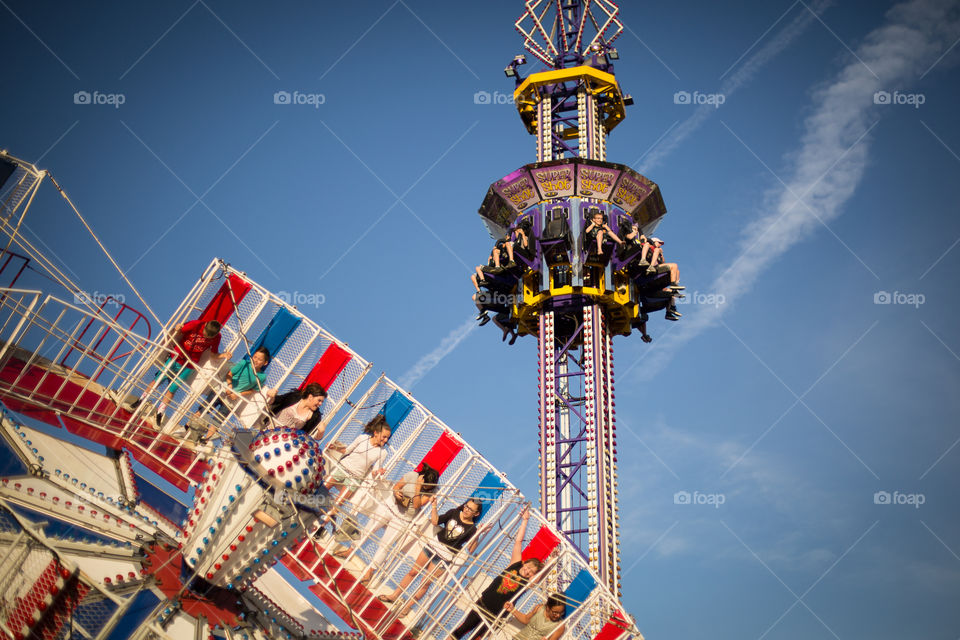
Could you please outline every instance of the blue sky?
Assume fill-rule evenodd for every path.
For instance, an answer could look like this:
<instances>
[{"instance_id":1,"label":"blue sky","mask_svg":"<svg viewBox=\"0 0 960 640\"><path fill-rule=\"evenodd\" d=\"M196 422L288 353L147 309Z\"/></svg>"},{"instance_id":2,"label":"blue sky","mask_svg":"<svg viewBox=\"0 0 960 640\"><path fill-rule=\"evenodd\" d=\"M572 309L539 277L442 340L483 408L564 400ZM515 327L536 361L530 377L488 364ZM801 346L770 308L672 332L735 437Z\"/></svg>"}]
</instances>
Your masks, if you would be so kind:
<instances>
[{"instance_id":1,"label":"blue sky","mask_svg":"<svg viewBox=\"0 0 960 640\"><path fill-rule=\"evenodd\" d=\"M955 116L958 99L958 5L930 2L623 3L617 78L637 102L608 141L608 159L633 166L660 185L669 213L658 230L669 259L679 262L688 297L680 323L652 319L650 346L635 337L615 339L625 603L647 638L960 637L960 525L950 487L957 487L960 362L955 288L960 270L960 131ZM301 308L413 393L531 495L536 495L536 348L529 337L508 348L491 326L471 331L469 268L485 260L491 242L475 214L490 183L534 158L534 144L511 105L500 99L513 91L501 69L522 47L512 24L523 7L519 1L460 3L407 0L354 3L42 3L2 0L0 38L7 46L0 146L51 170L161 317L168 315L213 256L221 256L272 290L312 296L324 304ZM26 222L90 291L130 294L47 186ZM684 104L677 92L724 97L721 106ZM306 104L274 104L277 91L299 92ZM74 94L85 91L106 104L75 104ZM685 491L702 504L675 504L675 494Z\"/></svg>"}]
</instances>

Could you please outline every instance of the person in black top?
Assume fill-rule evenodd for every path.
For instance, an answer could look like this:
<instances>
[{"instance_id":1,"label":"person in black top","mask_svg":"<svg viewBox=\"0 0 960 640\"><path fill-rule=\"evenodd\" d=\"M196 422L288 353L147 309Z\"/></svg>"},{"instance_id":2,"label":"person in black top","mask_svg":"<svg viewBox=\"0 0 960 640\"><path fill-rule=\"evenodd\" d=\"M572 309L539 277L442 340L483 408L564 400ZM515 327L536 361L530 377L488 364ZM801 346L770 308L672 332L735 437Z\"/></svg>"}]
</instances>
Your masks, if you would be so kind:
<instances>
[{"instance_id":1,"label":"person in black top","mask_svg":"<svg viewBox=\"0 0 960 640\"><path fill-rule=\"evenodd\" d=\"M453 632L451 637L460 640L476 628L470 640L477 640L488 632L488 625L499 616L505 605L524 589L541 568L543 563L537 558L522 559L523 542L529 517L529 510L525 507L521 514L521 524L514 540L510 563L490 584L482 593L475 606Z\"/></svg>"},{"instance_id":2,"label":"person in black top","mask_svg":"<svg viewBox=\"0 0 960 640\"><path fill-rule=\"evenodd\" d=\"M604 214L597 210L592 216L589 223L584 230L584 248L587 252L592 253L594 249L593 245L596 244L596 254L603 254L602 246L604 237L608 237L619 245L623 245L624 241L619 238L611 229L607 223Z\"/></svg>"},{"instance_id":3,"label":"person in black top","mask_svg":"<svg viewBox=\"0 0 960 640\"><path fill-rule=\"evenodd\" d=\"M469 542L467 549L471 554L475 550L479 542L475 520L482 514L482 502L476 498L472 498L459 507L450 510L438 516L436 501L432 502L431 521L434 526L440 527L436 535L436 540L429 540L420 553L410 570L402 580L392 594L378 596L379 601L391 603L397 600L419 573L424 572L422 583L411 600L404 608L400 615L401 618L408 613L414 602L421 600L434 579L441 575L445 564L449 564L457 553ZM479 533L485 533L489 528L485 528Z\"/></svg>"}]
</instances>

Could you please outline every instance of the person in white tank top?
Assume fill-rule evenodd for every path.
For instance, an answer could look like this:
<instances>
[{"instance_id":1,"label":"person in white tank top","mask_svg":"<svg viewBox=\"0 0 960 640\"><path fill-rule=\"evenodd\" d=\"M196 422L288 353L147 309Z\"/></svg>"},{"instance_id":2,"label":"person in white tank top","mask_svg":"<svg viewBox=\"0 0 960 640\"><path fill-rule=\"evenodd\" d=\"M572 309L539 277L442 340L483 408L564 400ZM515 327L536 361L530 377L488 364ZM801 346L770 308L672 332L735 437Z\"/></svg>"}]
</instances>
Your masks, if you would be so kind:
<instances>
[{"instance_id":1,"label":"person in white tank top","mask_svg":"<svg viewBox=\"0 0 960 640\"><path fill-rule=\"evenodd\" d=\"M505 604L504 609L508 611L520 622L525 625L513 638L513 640L559 640L565 630L565 626L562 622L566 614L566 606L562 595L555 594L548 597L545 604L538 604L528 613L523 613L519 611L509 602Z\"/></svg>"}]
</instances>

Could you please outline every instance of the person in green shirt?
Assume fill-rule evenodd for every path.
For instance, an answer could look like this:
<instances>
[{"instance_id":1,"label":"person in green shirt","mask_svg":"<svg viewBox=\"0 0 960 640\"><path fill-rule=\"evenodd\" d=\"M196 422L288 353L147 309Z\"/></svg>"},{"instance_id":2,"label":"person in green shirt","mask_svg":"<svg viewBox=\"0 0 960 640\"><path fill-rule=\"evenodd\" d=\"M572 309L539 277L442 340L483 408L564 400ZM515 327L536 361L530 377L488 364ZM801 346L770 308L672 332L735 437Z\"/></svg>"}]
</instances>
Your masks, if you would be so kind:
<instances>
[{"instance_id":1,"label":"person in green shirt","mask_svg":"<svg viewBox=\"0 0 960 640\"><path fill-rule=\"evenodd\" d=\"M229 371L226 379L228 388L221 397L215 398L215 390L211 389L207 395L205 400L195 414L194 419L200 419L202 406L210 405L211 411L208 418L220 418L225 420L230 410L234 408L241 398L249 398L262 389L269 399L275 394L274 390L264 389L266 374L264 370L269 363L271 358L269 350L265 347L260 347L253 353L249 359L244 359L235 364ZM215 424L209 424L203 438L207 440L214 436L217 430Z\"/></svg>"},{"instance_id":2,"label":"person in green shirt","mask_svg":"<svg viewBox=\"0 0 960 640\"><path fill-rule=\"evenodd\" d=\"M260 347L254 352L249 360L242 360L232 367L227 375L227 381L231 388L225 394L226 400L235 402L241 397L251 396L265 384L266 374L264 370L270 361L270 351L265 347Z\"/></svg>"}]
</instances>

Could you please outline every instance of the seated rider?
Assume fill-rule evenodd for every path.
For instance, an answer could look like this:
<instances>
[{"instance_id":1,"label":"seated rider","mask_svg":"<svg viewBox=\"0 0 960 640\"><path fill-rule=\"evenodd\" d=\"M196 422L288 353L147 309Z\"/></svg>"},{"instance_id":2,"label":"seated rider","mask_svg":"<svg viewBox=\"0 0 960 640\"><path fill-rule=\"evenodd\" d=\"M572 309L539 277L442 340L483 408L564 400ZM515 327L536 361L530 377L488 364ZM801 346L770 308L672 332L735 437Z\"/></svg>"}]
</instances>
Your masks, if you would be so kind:
<instances>
[{"instance_id":1,"label":"seated rider","mask_svg":"<svg viewBox=\"0 0 960 640\"><path fill-rule=\"evenodd\" d=\"M605 219L605 215L599 210L593 214L590 222L584 230L584 249L590 253L594 253L594 244L596 249L595 253L600 254L603 252L602 247L604 236L608 237L619 245L623 245L624 241L619 238L610 228Z\"/></svg>"},{"instance_id":2,"label":"seated rider","mask_svg":"<svg viewBox=\"0 0 960 640\"><path fill-rule=\"evenodd\" d=\"M528 613L523 613L518 610L509 602L504 605L504 610L509 611L518 621L524 625L523 629L514 636L512 640L559 640L565 630L564 620L566 613L566 607L563 596L559 594L553 594L547 598L545 604L538 604Z\"/></svg>"},{"instance_id":3,"label":"seated rider","mask_svg":"<svg viewBox=\"0 0 960 640\"><path fill-rule=\"evenodd\" d=\"M682 291L685 287L678 285L679 277L679 268L677 263L666 263L663 256L662 247L664 243L661 239L654 237L649 240L654 249L651 255L650 265L647 269L646 274L651 275L661 273L669 273L670 284L662 289L663 293L671 296L671 300L667 309L665 316L666 319L676 321L682 316L677 310L673 297L683 297Z\"/></svg>"},{"instance_id":4,"label":"seated rider","mask_svg":"<svg viewBox=\"0 0 960 640\"><path fill-rule=\"evenodd\" d=\"M638 257L636 262L638 266L643 267L649 266L650 262L647 259L647 253L651 246L649 241L641 231L639 226L634 222L629 233L624 236L625 244L620 246L622 247L630 245L642 247Z\"/></svg>"},{"instance_id":5,"label":"seated rider","mask_svg":"<svg viewBox=\"0 0 960 640\"><path fill-rule=\"evenodd\" d=\"M158 372L143 394L127 407L131 411L135 411L144 398L148 397L159 385L169 382L169 386L163 393L154 415L150 416L157 428L162 426L166 411L180 385L187 383L205 353L209 351L216 359L222 360L229 359L232 354L228 351L219 353L221 323L214 321L194 320L179 326L172 340L175 346L171 349L172 353Z\"/></svg>"},{"instance_id":6,"label":"seated rider","mask_svg":"<svg viewBox=\"0 0 960 640\"><path fill-rule=\"evenodd\" d=\"M489 633L489 625L498 618L503 610L509 610L506 605L527 587L542 567L542 562L535 557L522 560L522 548L529 518L529 510L525 507L521 513L521 524L515 536L509 565L486 587L473 607L464 618L458 627L451 633L451 637L460 640L470 634L471 640L478 640Z\"/></svg>"},{"instance_id":7,"label":"seated rider","mask_svg":"<svg viewBox=\"0 0 960 640\"><path fill-rule=\"evenodd\" d=\"M392 487L392 497L385 502L379 503L367 522L366 529L369 533L382 532L376 552L366 572L361 579L361 584L367 584L374 575L376 570L384 565L388 555L402 553L407 544L415 539L416 533L410 529L417 515L435 500L439 473L427 464L423 462L420 471L410 471L400 478Z\"/></svg>"},{"instance_id":8,"label":"seated rider","mask_svg":"<svg viewBox=\"0 0 960 640\"><path fill-rule=\"evenodd\" d=\"M271 358L269 350L265 347L259 347L249 359L243 359L232 367L227 374L228 390L220 397L216 397L216 390L212 389L206 394L204 405L208 405L212 402L211 408L220 419L226 419L228 413L235 408L240 399L251 397L259 391L263 390L268 400L275 396L275 390L263 388L266 378L266 374L264 370L269 363ZM216 427L210 424L204 438L208 439L214 435ZM194 417L199 418L202 412L199 407Z\"/></svg>"},{"instance_id":9,"label":"seated rider","mask_svg":"<svg viewBox=\"0 0 960 640\"><path fill-rule=\"evenodd\" d=\"M486 281L485 274L495 269L499 270L501 267L501 258L504 252L508 252L511 263L513 260L513 247L508 235L498 240L492 249L486 266L479 266L475 267L475 273L471 275L471 281L475 288L477 293L481 293L479 283Z\"/></svg>"},{"instance_id":10,"label":"seated rider","mask_svg":"<svg viewBox=\"0 0 960 640\"><path fill-rule=\"evenodd\" d=\"M325 428L321 427L317 432L311 433L321 420L322 414L319 409L327 394L324 388L319 383L309 383L302 389L295 389L283 394L275 396L266 409L274 416L274 420L277 425L300 429L318 439L322 438Z\"/></svg>"}]
</instances>

